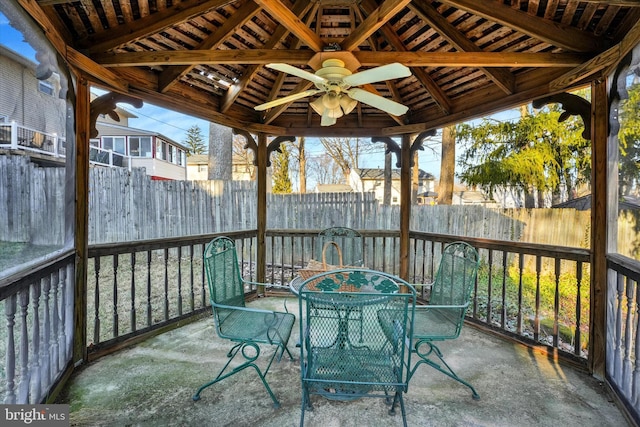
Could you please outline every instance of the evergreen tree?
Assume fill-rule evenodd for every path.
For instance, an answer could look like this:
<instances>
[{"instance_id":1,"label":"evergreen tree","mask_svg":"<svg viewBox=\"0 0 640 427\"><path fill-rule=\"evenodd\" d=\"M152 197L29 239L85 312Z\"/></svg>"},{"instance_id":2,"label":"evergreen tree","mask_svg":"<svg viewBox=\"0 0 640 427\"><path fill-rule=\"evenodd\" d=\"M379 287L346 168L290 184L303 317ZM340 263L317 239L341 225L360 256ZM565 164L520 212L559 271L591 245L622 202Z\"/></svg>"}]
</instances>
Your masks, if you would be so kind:
<instances>
[{"instance_id":1,"label":"evergreen tree","mask_svg":"<svg viewBox=\"0 0 640 427\"><path fill-rule=\"evenodd\" d=\"M462 172L458 174L462 181L469 185L481 187L490 193L497 188L513 187L522 190L529 201L525 207L533 207L532 198L536 191L540 194L551 191L557 203L557 197L564 186L570 198L578 184L589 181L590 174L590 141L584 140L581 135L583 124L579 117L573 116L562 122L558 122L561 112L557 104L542 109L535 114L525 114L519 121L507 122L485 119L477 126L467 124L457 125L456 136L458 141L467 143L466 150L459 161Z\"/></svg>"},{"instance_id":2,"label":"evergreen tree","mask_svg":"<svg viewBox=\"0 0 640 427\"><path fill-rule=\"evenodd\" d=\"M198 125L192 125L187 131L186 139L183 142L187 148L187 155L203 154L206 153L206 148L202 134L201 130Z\"/></svg>"},{"instance_id":3,"label":"evergreen tree","mask_svg":"<svg viewBox=\"0 0 640 427\"><path fill-rule=\"evenodd\" d=\"M272 158L273 176L272 174L273 181L272 192L278 194L287 194L292 193L292 183L289 174L289 150L285 144L280 144L280 151L273 154Z\"/></svg>"}]
</instances>

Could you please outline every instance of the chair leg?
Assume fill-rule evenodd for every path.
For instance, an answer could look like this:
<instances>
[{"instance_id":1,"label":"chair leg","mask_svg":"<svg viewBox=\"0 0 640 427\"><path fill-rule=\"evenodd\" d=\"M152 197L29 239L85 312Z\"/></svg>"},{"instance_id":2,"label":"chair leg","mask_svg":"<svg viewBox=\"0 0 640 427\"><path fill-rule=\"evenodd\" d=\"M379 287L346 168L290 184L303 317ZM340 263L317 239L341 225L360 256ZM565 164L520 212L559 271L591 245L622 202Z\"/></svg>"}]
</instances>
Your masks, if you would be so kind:
<instances>
[{"instance_id":1,"label":"chair leg","mask_svg":"<svg viewBox=\"0 0 640 427\"><path fill-rule=\"evenodd\" d=\"M200 400L200 393L205 389L216 383L221 381L249 367L254 368L270 396L273 402L274 408L279 408L280 404L267 382L265 376L254 362L258 357L261 351L256 343L241 343L233 347L228 354L229 359L218 375L215 379L201 386L193 396L193 401L197 401ZM234 368L226 374L223 374L231 362L235 357L239 353L243 355L247 360L240 365ZM254 356L248 356L249 353L245 353L243 349L247 346L249 346L253 348L255 352Z\"/></svg>"},{"instance_id":2,"label":"chair leg","mask_svg":"<svg viewBox=\"0 0 640 427\"><path fill-rule=\"evenodd\" d=\"M415 345L413 352L420 358L411 370L410 376L411 378L420 365L425 363L469 388L472 392L472 396L474 400L479 400L480 396L472 385L458 376L446 362L443 357L442 353L436 345L428 341L418 341ZM444 368L439 364L428 358L433 353L440 361ZM426 353L419 350L419 347L424 344L428 345L429 349Z\"/></svg>"}]
</instances>

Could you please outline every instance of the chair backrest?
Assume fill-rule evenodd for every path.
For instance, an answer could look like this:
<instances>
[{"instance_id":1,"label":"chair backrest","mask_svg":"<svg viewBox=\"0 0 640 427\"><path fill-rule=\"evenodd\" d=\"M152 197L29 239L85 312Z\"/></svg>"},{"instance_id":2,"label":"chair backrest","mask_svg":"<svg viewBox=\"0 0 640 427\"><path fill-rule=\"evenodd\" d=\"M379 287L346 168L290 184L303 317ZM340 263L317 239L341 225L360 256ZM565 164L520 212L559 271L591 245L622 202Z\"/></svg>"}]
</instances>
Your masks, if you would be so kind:
<instances>
[{"instance_id":1,"label":"chair backrest","mask_svg":"<svg viewBox=\"0 0 640 427\"><path fill-rule=\"evenodd\" d=\"M204 263L210 295L210 299L215 312L215 307L219 305L245 307L244 292L244 283L240 273L234 241L226 237L217 237L210 242L206 247L204 253Z\"/></svg>"},{"instance_id":2,"label":"chair backrest","mask_svg":"<svg viewBox=\"0 0 640 427\"><path fill-rule=\"evenodd\" d=\"M472 246L464 242L454 242L445 246L442 253L442 257L440 262L429 300L429 305L456 305L461 306L468 303L475 283L479 262L479 257L476 249Z\"/></svg>"},{"instance_id":3,"label":"chair backrest","mask_svg":"<svg viewBox=\"0 0 640 427\"><path fill-rule=\"evenodd\" d=\"M405 345L405 338L412 327L415 297L415 291L413 287L400 279L384 273L363 269L325 271L316 277L322 277L320 284L313 285L314 291L306 288L314 279L308 280L301 285L299 296L300 300L301 354L303 380L310 393L321 394L338 399L343 398L347 399L383 391L387 392L402 389L407 386L411 352ZM353 292L335 292L346 287L358 290Z\"/></svg>"},{"instance_id":4,"label":"chair backrest","mask_svg":"<svg viewBox=\"0 0 640 427\"><path fill-rule=\"evenodd\" d=\"M315 247L315 255L318 261L322 260L322 252L324 247L327 242L336 242L340 247L342 254L342 261L344 266L363 266L363 236L357 231L347 227L333 227L322 230L317 237ZM329 245L326 250L326 263L333 265L340 265L340 260L339 255L335 246Z\"/></svg>"}]
</instances>

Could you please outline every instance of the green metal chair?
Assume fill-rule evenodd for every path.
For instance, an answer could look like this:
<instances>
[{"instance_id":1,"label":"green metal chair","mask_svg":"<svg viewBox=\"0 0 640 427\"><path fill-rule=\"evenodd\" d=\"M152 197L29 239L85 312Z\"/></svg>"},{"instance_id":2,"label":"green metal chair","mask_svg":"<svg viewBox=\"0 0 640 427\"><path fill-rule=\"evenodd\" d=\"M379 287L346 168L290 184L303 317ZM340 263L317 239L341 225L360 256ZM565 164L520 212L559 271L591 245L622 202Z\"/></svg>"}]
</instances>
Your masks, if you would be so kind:
<instances>
[{"instance_id":1,"label":"green metal chair","mask_svg":"<svg viewBox=\"0 0 640 427\"><path fill-rule=\"evenodd\" d=\"M434 342L455 339L459 336L475 282L479 263L479 257L475 248L465 242L453 242L444 247L441 260L433 283L413 286L429 286L431 290L428 305L416 305L414 327L412 336L413 342L413 352L417 357L417 361L411 370L410 377L414 375L418 367L423 364L429 365L448 376L468 387L471 391L474 399L480 398L473 386L459 377L445 361L442 353Z\"/></svg>"},{"instance_id":2,"label":"green metal chair","mask_svg":"<svg viewBox=\"0 0 640 427\"><path fill-rule=\"evenodd\" d=\"M214 239L206 246L203 258L207 277L214 320L217 333L220 338L227 339L235 343L227 355L229 359L223 368L213 380L201 386L192 398L198 402L201 393L204 389L247 368L254 368L272 399L275 408L281 406L265 379L274 359L280 360L285 351L289 355L290 359L294 360L287 346L296 317L291 313L249 308L245 306L244 292L247 282L241 278L234 241L226 237L219 237ZM276 347L265 369L261 370L257 364L261 351L260 344ZM238 354L246 359L239 365L228 370L232 361Z\"/></svg>"},{"instance_id":3,"label":"green metal chair","mask_svg":"<svg viewBox=\"0 0 640 427\"><path fill-rule=\"evenodd\" d=\"M384 397L390 406L389 414L394 416L396 405L400 405L405 427L406 417L403 398L408 386L411 351L405 344L405 338L411 329L415 296L415 288L396 277L380 272L363 269L340 269L319 274L307 280L301 285L299 294L300 310L302 405L300 426L304 425L305 410L313 410L311 395L319 395L332 400L350 400L362 397ZM349 292L339 292L340 289L353 289Z\"/></svg>"},{"instance_id":4,"label":"green metal chair","mask_svg":"<svg viewBox=\"0 0 640 427\"><path fill-rule=\"evenodd\" d=\"M323 230L319 233L315 241L315 253L319 260L326 243L331 242L337 243L341 250L342 259L340 259L340 255L335 247L329 246L326 252L326 263L338 266L341 260L344 266L363 266L363 236L357 231L347 227L331 227Z\"/></svg>"}]
</instances>

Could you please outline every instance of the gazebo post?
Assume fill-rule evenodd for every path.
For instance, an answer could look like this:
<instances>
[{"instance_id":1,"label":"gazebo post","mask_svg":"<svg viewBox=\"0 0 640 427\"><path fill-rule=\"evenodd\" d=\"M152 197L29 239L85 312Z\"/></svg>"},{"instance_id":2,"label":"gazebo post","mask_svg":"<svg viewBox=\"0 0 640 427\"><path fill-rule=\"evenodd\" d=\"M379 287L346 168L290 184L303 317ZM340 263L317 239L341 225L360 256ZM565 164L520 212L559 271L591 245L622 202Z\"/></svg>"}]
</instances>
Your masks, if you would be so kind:
<instances>
[{"instance_id":1,"label":"gazebo post","mask_svg":"<svg viewBox=\"0 0 640 427\"><path fill-rule=\"evenodd\" d=\"M401 179L400 197L400 249L399 247L400 257L399 276L405 280L409 280L409 255L410 243L409 236L411 208L411 136L408 134L402 134L400 181Z\"/></svg>"},{"instance_id":2,"label":"gazebo post","mask_svg":"<svg viewBox=\"0 0 640 427\"><path fill-rule=\"evenodd\" d=\"M75 267L74 312L73 363L87 360L87 289L88 241L88 222L89 164L90 106L90 95L89 84L86 78L78 75L77 80L75 119L75 230L74 243L76 255Z\"/></svg>"},{"instance_id":3,"label":"gazebo post","mask_svg":"<svg viewBox=\"0 0 640 427\"><path fill-rule=\"evenodd\" d=\"M267 165L268 161L267 144L267 135L264 133L258 133L257 150L256 154L257 156L257 258L256 277L258 282L264 283L266 279L266 245L265 241L266 237L267 211L266 201L267 183ZM263 293L265 289L260 289L258 293Z\"/></svg>"},{"instance_id":4,"label":"gazebo post","mask_svg":"<svg viewBox=\"0 0 640 427\"><path fill-rule=\"evenodd\" d=\"M591 123L592 147L592 182L591 225L591 264L589 346L589 368L593 375L600 378L605 378L606 356L606 314L607 292L607 229L609 225L607 221L607 189L608 163L607 159L608 117L607 83L605 78L593 82L591 87L592 99Z\"/></svg>"}]
</instances>

